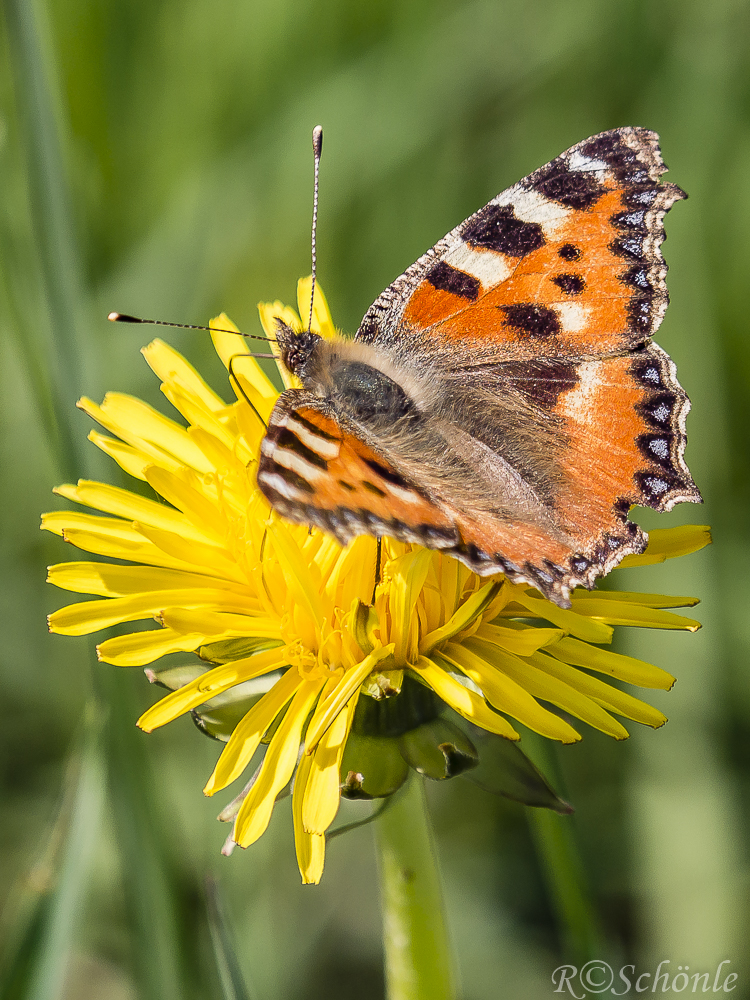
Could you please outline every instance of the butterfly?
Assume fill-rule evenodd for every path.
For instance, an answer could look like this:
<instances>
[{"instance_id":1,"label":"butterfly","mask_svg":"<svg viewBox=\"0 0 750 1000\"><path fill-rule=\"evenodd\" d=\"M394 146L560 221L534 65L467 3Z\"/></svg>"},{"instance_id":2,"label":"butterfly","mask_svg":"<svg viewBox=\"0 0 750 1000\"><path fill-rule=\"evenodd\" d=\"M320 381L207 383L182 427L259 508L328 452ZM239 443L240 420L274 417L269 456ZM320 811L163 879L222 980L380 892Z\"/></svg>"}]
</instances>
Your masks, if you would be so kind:
<instances>
[{"instance_id":1,"label":"butterfly","mask_svg":"<svg viewBox=\"0 0 750 1000\"><path fill-rule=\"evenodd\" d=\"M258 487L283 517L331 532L343 546L358 534L385 535L451 554L480 576L502 573L512 582L532 585L555 604L568 608L573 587L590 587L628 554L643 552L648 536L627 517L633 504L663 510L702 499L684 460L686 416L691 405L669 356L651 340L669 304L661 246L664 215L685 192L659 178L666 171L655 132L630 127L604 132L576 145L496 197L439 241L389 286L368 309L354 338L328 339L278 322L277 340L283 364L303 386L283 391L272 411L257 470Z\"/></svg>"}]
</instances>

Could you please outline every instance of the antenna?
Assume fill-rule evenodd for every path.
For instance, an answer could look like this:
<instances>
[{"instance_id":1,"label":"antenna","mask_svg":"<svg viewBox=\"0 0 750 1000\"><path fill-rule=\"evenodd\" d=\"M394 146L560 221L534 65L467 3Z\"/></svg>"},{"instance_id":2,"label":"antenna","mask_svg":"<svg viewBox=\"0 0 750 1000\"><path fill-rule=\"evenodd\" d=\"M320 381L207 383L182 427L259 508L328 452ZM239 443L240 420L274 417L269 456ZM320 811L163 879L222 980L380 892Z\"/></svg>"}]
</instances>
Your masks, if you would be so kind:
<instances>
[{"instance_id":1,"label":"antenna","mask_svg":"<svg viewBox=\"0 0 750 1000\"><path fill-rule=\"evenodd\" d=\"M273 339L257 335L253 335L234 330L230 330L201 325L176 323L160 320L138 318L134 316L117 312L109 312L107 319L112 322L115 322L164 326L173 328L203 330L209 332L221 332L230 333L241 336L247 339L254 339L273 343L277 342ZM269 355L270 358L275 355Z\"/></svg>"},{"instance_id":2,"label":"antenna","mask_svg":"<svg viewBox=\"0 0 750 1000\"><path fill-rule=\"evenodd\" d=\"M311 297L308 332L311 328L313 315L317 263L316 246L316 236L319 189L319 166L322 153L323 131L321 125L316 125L312 133L312 141L314 157L314 192L311 247L312 265Z\"/></svg>"}]
</instances>

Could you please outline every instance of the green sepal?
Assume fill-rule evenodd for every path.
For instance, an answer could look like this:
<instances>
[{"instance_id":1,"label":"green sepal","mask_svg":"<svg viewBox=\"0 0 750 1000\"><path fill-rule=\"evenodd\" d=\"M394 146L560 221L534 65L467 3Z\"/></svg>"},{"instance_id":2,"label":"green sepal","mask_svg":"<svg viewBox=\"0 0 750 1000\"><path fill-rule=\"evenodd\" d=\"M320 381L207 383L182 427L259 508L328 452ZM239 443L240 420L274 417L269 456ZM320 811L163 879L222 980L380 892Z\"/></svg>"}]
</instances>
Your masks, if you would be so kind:
<instances>
[{"instance_id":1,"label":"green sepal","mask_svg":"<svg viewBox=\"0 0 750 1000\"><path fill-rule=\"evenodd\" d=\"M281 640L258 637L237 637L206 644L199 648L198 654L201 658L214 664L222 664L235 661L252 655L261 651L269 650L284 644Z\"/></svg>"},{"instance_id":2,"label":"green sepal","mask_svg":"<svg viewBox=\"0 0 750 1000\"><path fill-rule=\"evenodd\" d=\"M237 725L244 716L277 681L281 675L277 670L257 678L243 682L216 696L209 702L192 710L191 714L196 725L201 731L215 739L224 742L228 741ZM265 741L271 738L268 732Z\"/></svg>"},{"instance_id":3,"label":"green sepal","mask_svg":"<svg viewBox=\"0 0 750 1000\"><path fill-rule=\"evenodd\" d=\"M404 734L399 739L401 752L410 767L434 780L442 780L454 777L478 766L479 762L479 754L471 741L459 727L448 720L439 717Z\"/></svg>"},{"instance_id":4,"label":"green sepal","mask_svg":"<svg viewBox=\"0 0 750 1000\"><path fill-rule=\"evenodd\" d=\"M383 691L378 699L363 694L358 701L351 730L358 735L378 737L397 737L414 728L437 717L443 704L431 689L419 683L411 671L405 671L401 680L399 692L389 697L383 697ZM383 672L385 677L391 672Z\"/></svg>"},{"instance_id":5,"label":"green sepal","mask_svg":"<svg viewBox=\"0 0 750 1000\"><path fill-rule=\"evenodd\" d=\"M361 689L362 693L378 701L394 697L401 693L404 673L403 669L392 669L390 670L377 670L369 675L365 680ZM389 662L392 658L388 658L385 662Z\"/></svg>"},{"instance_id":6,"label":"green sepal","mask_svg":"<svg viewBox=\"0 0 750 1000\"><path fill-rule=\"evenodd\" d=\"M409 767L400 751L399 740L394 737L374 737L351 733L347 741L340 769L342 797L352 799L369 799L389 796L399 789L408 775Z\"/></svg>"},{"instance_id":7,"label":"green sepal","mask_svg":"<svg viewBox=\"0 0 750 1000\"><path fill-rule=\"evenodd\" d=\"M476 746L479 754L479 766L465 772L464 777L487 791L531 806L547 808L561 814L571 814L574 810L571 805L558 796L547 780L516 743L477 727L462 718L460 724Z\"/></svg>"},{"instance_id":8,"label":"green sepal","mask_svg":"<svg viewBox=\"0 0 750 1000\"><path fill-rule=\"evenodd\" d=\"M202 664L192 663L183 665L158 668L148 667L144 672L150 683L156 684L169 690L174 691L186 685L211 668Z\"/></svg>"}]
</instances>

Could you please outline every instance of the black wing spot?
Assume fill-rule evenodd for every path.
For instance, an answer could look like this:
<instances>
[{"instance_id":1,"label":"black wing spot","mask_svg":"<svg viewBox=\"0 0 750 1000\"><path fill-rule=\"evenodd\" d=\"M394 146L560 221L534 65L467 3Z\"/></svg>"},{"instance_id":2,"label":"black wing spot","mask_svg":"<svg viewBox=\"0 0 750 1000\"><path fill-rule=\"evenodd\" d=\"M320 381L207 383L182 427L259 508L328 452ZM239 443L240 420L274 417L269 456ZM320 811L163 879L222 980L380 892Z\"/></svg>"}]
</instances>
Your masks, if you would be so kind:
<instances>
[{"instance_id":1,"label":"black wing spot","mask_svg":"<svg viewBox=\"0 0 750 1000\"><path fill-rule=\"evenodd\" d=\"M639 159L639 153L622 141L616 132L609 132L588 141L580 148L584 155L593 159L604 160L615 175L618 181L625 185L632 186L646 186L654 183L651 179L647 170Z\"/></svg>"},{"instance_id":2,"label":"black wing spot","mask_svg":"<svg viewBox=\"0 0 750 1000\"><path fill-rule=\"evenodd\" d=\"M653 504L659 505L665 497L674 486L674 477L669 477L665 474L657 474L645 472L638 472L635 477L637 483L645 498Z\"/></svg>"},{"instance_id":3,"label":"black wing spot","mask_svg":"<svg viewBox=\"0 0 750 1000\"><path fill-rule=\"evenodd\" d=\"M667 468L672 469L671 452L671 443L673 439L673 435L669 434L642 434L637 439L637 444L641 452L645 458Z\"/></svg>"},{"instance_id":4,"label":"black wing spot","mask_svg":"<svg viewBox=\"0 0 750 1000\"><path fill-rule=\"evenodd\" d=\"M481 210L466 224L461 233L463 239L471 245L497 251L512 257L523 257L543 246L546 242L541 225L536 223L523 221L515 217L512 207L490 204Z\"/></svg>"},{"instance_id":5,"label":"black wing spot","mask_svg":"<svg viewBox=\"0 0 750 1000\"><path fill-rule=\"evenodd\" d=\"M615 213L609 219L615 227L620 229L633 231L644 232L646 231L645 217L646 213L644 209L636 209L638 210Z\"/></svg>"},{"instance_id":6,"label":"black wing spot","mask_svg":"<svg viewBox=\"0 0 750 1000\"><path fill-rule=\"evenodd\" d=\"M374 459L363 458L364 462L379 476L387 482L405 488L410 488L411 484L402 476L397 472Z\"/></svg>"},{"instance_id":7,"label":"black wing spot","mask_svg":"<svg viewBox=\"0 0 750 1000\"><path fill-rule=\"evenodd\" d=\"M506 317L505 324L523 335L542 338L546 338L560 334L561 329L560 320L556 312L548 307L531 304L515 304L499 307Z\"/></svg>"},{"instance_id":8,"label":"black wing spot","mask_svg":"<svg viewBox=\"0 0 750 1000\"><path fill-rule=\"evenodd\" d=\"M377 322L370 318L364 318L356 335L356 340L369 343L377 339L379 332L379 328Z\"/></svg>"},{"instance_id":9,"label":"black wing spot","mask_svg":"<svg viewBox=\"0 0 750 1000\"><path fill-rule=\"evenodd\" d=\"M609 249L617 256L628 260L639 261L643 261L643 243L642 239L636 236L630 237L620 237L609 244Z\"/></svg>"},{"instance_id":10,"label":"black wing spot","mask_svg":"<svg viewBox=\"0 0 750 1000\"><path fill-rule=\"evenodd\" d=\"M549 174L540 181L535 180L534 187L546 197L568 208L583 210L591 208L605 192L605 188L591 171L570 171L563 160L557 159L548 166Z\"/></svg>"},{"instance_id":11,"label":"black wing spot","mask_svg":"<svg viewBox=\"0 0 750 1000\"><path fill-rule=\"evenodd\" d=\"M673 414L676 399L673 393L661 393L637 405L636 409L650 425L659 428L670 428L672 424Z\"/></svg>"},{"instance_id":12,"label":"black wing spot","mask_svg":"<svg viewBox=\"0 0 750 1000\"><path fill-rule=\"evenodd\" d=\"M477 301L481 288L480 281L472 275L457 269L444 261L440 261L428 273L426 279L436 289L447 292L471 301Z\"/></svg>"},{"instance_id":13,"label":"black wing spot","mask_svg":"<svg viewBox=\"0 0 750 1000\"><path fill-rule=\"evenodd\" d=\"M655 389L663 389L667 387L663 385L661 371L658 363L650 357L645 358L640 358L633 363L630 369L631 374L636 381L648 388Z\"/></svg>"},{"instance_id":14,"label":"black wing spot","mask_svg":"<svg viewBox=\"0 0 750 1000\"><path fill-rule=\"evenodd\" d=\"M651 333L653 324L652 315L652 304L653 294L634 296L627 305L627 313L630 327L646 339Z\"/></svg>"},{"instance_id":15,"label":"black wing spot","mask_svg":"<svg viewBox=\"0 0 750 1000\"><path fill-rule=\"evenodd\" d=\"M639 265L635 265L617 277L622 283L630 286L642 291L651 293L654 290L649 279L648 268Z\"/></svg>"},{"instance_id":16,"label":"black wing spot","mask_svg":"<svg viewBox=\"0 0 750 1000\"><path fill-rule=\"evenodd\" d=\"M338 482L340 486L350 492L354 492L357 488L345 480L339 479Z\"/></svg>"},{"instance_id":17,"label":"black wing spot","mask_svg":"<svg viewBox=\"0 0 750 1000\"><path fill-rule=\"evenodd\" d=\"M586 286L586 282L581 275L570 273L564 273L551 278L552 283L556 285L564 292L569 295L578 295L582 293Z\"/></svg>"},{"instance_id":18,"label":"black wing spot","mask_svg":"<svg viewBox=\"0 0 750 1000\"><path fill-rule=\"evenodd\" d=\"M576 364L570 362L555 360L532 360L504 363L499 368L500 374L508 379L512 388L519 392L531 403L546 409L553 409L557 403L560 396L577 385L579 381Z\"/></svg>"},{"instance_id":19,"label":"black wing spot","mask_svg":"<svg viewBox=\"0 0 750 1000\"><path fill-rule=\"evenodd\" d=\"M566 243L559 248L558 252L558 256L567 261L576 261L580 259L582 255L582 252L580 248L571 243Z\"/></svg>"},{"instance_id":20,"label":"black wing spot","mask_svg":"<svg viewBox=\"0 0 750 1000\"><path fill-rule=\"evenodd\" d=\"M615 501L614 508L615 516L620 520L624 522L627 521L631 505L630 500L625 497L620 497Z\"/></svg>"},{"instance_id":21,"label":"black wing spot","mask_svg":"<svg viewBox=\"0 0 750 1000\"><path fill-rule=\"evenodd\" d=\"M372 483L364 479L361 484L364 489L373 494L382 498L386 495L384 491Z\"/></svg>"},{"instance_id":22,"label":"black wing spot","mask_svg":"<svg viewBox=\"0 0 750 1000\"><path fill-rule=\"evenodd\" d=\"M288 428L284 427L279 433L276 439L278 447L291 451L309 463L319 468L323 469L327 469L327 462L320 455L309 448Z\"/></svg>"},{"instance_id":23,"label":"black wing spot","mask_svg":"<svg viewBox=\"0 0 750 1000\"><path fill-rule=\"evenodd\" d=\"M573 571L577 576L583 576L591 566L591 561L582 555L577 554L570 558L570 564Z\"/></svg>"},{"instance_id":24,"label":"black wing spot","mask_svg":"<svg viewBox=\"0 0 750 1000\"><path fill-rule=\"evenodd\" d=\"M301 424L312 433L321 438L328 441L341 440L340 436L327 432L303 416L297 410L293 414L293 419Z\"/></svg>"}]
</instances>

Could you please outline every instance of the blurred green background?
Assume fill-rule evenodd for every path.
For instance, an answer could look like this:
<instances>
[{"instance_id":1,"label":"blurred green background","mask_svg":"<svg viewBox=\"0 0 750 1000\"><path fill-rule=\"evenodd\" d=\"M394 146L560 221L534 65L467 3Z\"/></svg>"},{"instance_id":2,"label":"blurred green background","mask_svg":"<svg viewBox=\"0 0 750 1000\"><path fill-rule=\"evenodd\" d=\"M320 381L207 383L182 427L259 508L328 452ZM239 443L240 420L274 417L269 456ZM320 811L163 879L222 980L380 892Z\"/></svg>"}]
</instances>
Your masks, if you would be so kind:
<instances>
[{"instance_id":1,"label":"blurred green background","mask_svg":"<svg viewBox=\"0 0 750 1000\"><path fill-rule=\"evenodd\" d=\"M93 641L48 636L43 616L68 598L44 585L44 566L77 554L38 529L38 512L58 506L50 487L75 475L115 476L84 440L90 423L73 409L77 395L123 390L168 408L138 350L149 332L105 323L109 309L200 323L224 308L245 331L257 330L256 301L294 298L297 277L309 271L312 125L324 125L318 270L337 324L351 332L381 289L448 230L502 189L581 139L612 126L641 125L659 131L671 178L690 193L668 218L671 306L659 334L693 400L688 460L707 504L644 520L643 524L711 523L716 545L696 555L649 569L619 571L611 579L616 587L701 595L699 634L619 632L617 648L659 664L680 678L673 692L648 695L671 719L662 731L632 728L627 744L587 731L581 745L553 749L559 788L577 808L565 829L575 833L591 920L567 920L533 845L540 828L523 809L457 780L429 789L464 1000L548 997L557 965L591 956L653 972L660 960L712 973L719 961L738 975L734 997L749 996L750 669L748 488L750 345L747 335L750 210L750 5L739 1L472 0L306 0L45 0L5 0L0 45L0 228L2 627L1 651L3 808L0 814L0 996L122 1000L233 996L230 934L253 999L383 997L377 876L371 827L333 842L320 888L300 886L286 801L259 844L228 859L219 854L226 831L200 790L219 751L185 718L148 738L133 727L138 712L156 697L141 674L93 662ZM227 382L205 335L174 331L167 336L229 398ZM227 927L206 909L206 876L218 880ZM55 406L72 413L75 441L54 425ZM86 716L92 692L111 710L103 717Z\"/></svg>"}]
</instances>

